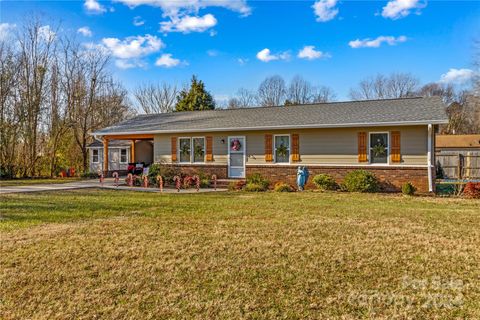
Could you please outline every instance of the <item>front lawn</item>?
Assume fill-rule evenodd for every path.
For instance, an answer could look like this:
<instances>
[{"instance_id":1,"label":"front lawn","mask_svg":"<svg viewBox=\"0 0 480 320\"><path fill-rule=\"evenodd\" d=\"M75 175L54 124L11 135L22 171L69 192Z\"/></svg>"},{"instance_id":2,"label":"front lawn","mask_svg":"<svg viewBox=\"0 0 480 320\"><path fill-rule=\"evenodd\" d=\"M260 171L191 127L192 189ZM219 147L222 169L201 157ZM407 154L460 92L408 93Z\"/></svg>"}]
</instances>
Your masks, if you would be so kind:
<instances>
[{"instance_id":1,"label":"front lawn","mask_svg":"<svg viewBox=\"0 0 480 320\"><path fill-rule=\"evenodd\" d=\"M81 178L77 177L74 177L70 178L44 178L22 179L10 179L8 180L4 179L0 180L0 187L13 186L24 186L40 184L60 184L72 182L81 180Z\"/></svg>"},{"instance_id":2,"label":"front lawn","mask_svg":"<svg viewBox=\"0 0 480 320\"><path fill-rule=\"evenodd\" d=\"M243 318L284 319L431 318L480 318L480 201L421 197L409 198L396 195L334 193L259 193L157 194L91 189L78 191L0 195L0 319L52 318L163 319L167 318L236 319Z\"/></svg>"}]
</instances>

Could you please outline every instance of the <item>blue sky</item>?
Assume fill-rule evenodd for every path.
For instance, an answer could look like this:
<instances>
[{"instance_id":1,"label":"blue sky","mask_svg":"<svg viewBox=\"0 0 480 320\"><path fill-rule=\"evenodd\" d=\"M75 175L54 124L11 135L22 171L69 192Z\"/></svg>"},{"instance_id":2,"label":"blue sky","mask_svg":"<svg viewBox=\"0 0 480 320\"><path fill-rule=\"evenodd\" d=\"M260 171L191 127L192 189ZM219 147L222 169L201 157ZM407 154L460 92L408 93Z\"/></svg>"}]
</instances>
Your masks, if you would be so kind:
<instances>
[{"instance_id":1,"label":"blue sky","mask_svg":"<svg viewBox=\"0 0 480 320\"><path fill-rule=\"evenodd\" d=\"M165 81L183 85L194 73L205 82L208 90L221 99L232 95L241 87L255 89L263 78L277 73L288 80L298 73L316 85L327 85L335 91L339 100L348 99L349 89L361 79L378 73L409 72L419 77L423 83L441 81L462 85L473 73L472 61L474 52L473 39L480 38L480 1L436 1L402 0L380 1L338 1L332 0L298 1L188 0L171 1L159 0L125 0L107 1L88 0L84 1L0 1L1 33L18 26L28 13L42 13L46 25L62 24L60 32L75 33L79 41L102 46L110 51L113 56L111 68L117 78L130 90L140 83L152 81Z\"/></svg>"}]
</instances>

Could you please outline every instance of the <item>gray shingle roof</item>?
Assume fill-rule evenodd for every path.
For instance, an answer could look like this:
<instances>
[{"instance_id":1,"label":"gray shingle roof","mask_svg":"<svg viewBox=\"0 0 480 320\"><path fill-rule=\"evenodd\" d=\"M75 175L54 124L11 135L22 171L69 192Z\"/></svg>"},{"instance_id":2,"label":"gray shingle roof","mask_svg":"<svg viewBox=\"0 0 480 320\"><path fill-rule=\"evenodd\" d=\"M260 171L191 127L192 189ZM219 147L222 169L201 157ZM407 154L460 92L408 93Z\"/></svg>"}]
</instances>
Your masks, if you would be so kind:
<instances>
[{"instance_id":1,"label":"gray shingle roof","mask_svg":"<svg viewBox=\"0 0 480 320\"><path fill-rule=\"evenodd\" d=\"M135 133L159 133L215 131L253 130L266 129L295 128L350 127L378 125L434 124L447 123L446 107L439 97L423 98L411 98L339 102L277 107L269 107L234 109L226 109L207 111L182 112L163 114L154 114L140 115L107 128L95 132L96 135Z\"/></svg>"},{"instance_id":2,"label":"gray shingle roof","mask_svg":"<svg viewBox=\"0 0 480 320\"><path fill-rule=\"evenodd\" d=\"M115 147L130 147L131 145L131 141L129 140L109 140L109 146L110 148ZM95 140L87 146L88 148L99 147L103 147L103 142L96 140Z\"/></svg>"}]
</instances>

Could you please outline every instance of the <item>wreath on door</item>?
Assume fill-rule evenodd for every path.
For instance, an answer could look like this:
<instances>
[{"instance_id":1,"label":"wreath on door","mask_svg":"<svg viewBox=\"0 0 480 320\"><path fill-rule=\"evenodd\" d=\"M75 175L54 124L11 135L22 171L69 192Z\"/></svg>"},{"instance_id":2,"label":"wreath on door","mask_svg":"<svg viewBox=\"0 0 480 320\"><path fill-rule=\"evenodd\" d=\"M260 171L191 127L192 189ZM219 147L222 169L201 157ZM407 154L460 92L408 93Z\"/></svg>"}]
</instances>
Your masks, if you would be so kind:
<instances>
[{"instance_id":1,"label":"wreath on door","mask_svg":"<svg viewBox=\"0 0 480 320\"><path fill-rule=\"evenodd\" d=\"M230 147L232 151L240 151L242 146L240 140L238 139L233 139L230 144Z\"/></svg>"}]
</instances>

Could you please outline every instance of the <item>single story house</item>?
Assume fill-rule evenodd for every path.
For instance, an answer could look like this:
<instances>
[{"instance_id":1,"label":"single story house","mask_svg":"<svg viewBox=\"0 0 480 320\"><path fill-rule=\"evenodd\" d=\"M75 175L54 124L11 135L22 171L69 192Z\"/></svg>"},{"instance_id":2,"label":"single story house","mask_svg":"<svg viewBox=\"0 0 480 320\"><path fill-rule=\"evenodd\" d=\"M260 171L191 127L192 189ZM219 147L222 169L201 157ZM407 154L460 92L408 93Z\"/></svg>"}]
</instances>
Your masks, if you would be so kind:
<instances>
[{"instance_id":1,"label":"single story house","mask_svg":"<svg viewBox=\"0 0 480 320\"><path fill-rule=\"evenodd\" d=\"M150 165L153 161L153 141L138 140L132 139L134 140L108 140L108 170L112 172L116 171L120 173L126 173L128 165L128 163L135 162L143 162ZM89 172L102 172L105 166L104 159L105 161L104 153L105 153L103 141L95 139L92 143L87 146L89 153Z\"/></svg>"},{"instance_id":2,"label":"single story house","mask_svg":"<svg viewBox=\"0 0 480 320\"><path fill-rule=\"evenodd\" d=\"M208 174L216 174L218 178L243 178L257 171L272 182L281 181L295 183L297 166L306 166L311 174L328 173L341 182L347 172L357 169L369 170L375 174L387 189L397 190L407 181L411 182L422 192L434 191L434 132L437 125L447 123L446 107L439 97L417 98L339 102L277 107L266 107L140 115L112 126L93 132L94 137L103 140L104 148L113 140L123 139L153 142L153 161L187 172L203 171ZM104 164L104 171L108 172L112 170L107 160ZM138 151L135 147L134 153L136 158Z\"/></svg>"}]
</instances>

